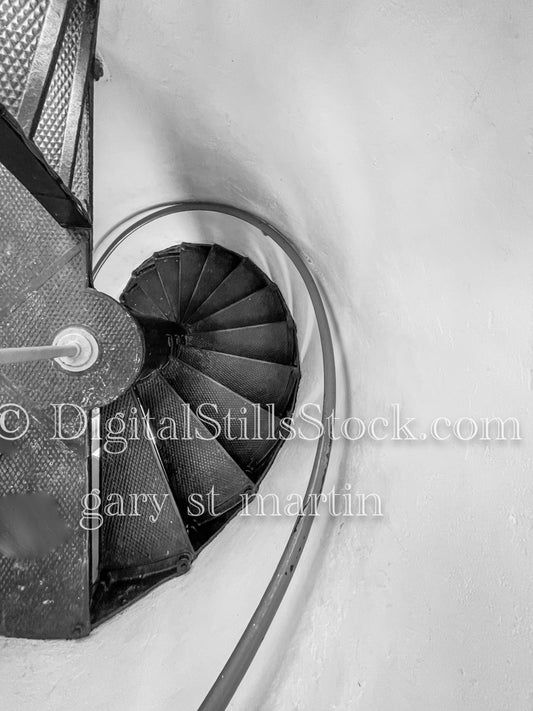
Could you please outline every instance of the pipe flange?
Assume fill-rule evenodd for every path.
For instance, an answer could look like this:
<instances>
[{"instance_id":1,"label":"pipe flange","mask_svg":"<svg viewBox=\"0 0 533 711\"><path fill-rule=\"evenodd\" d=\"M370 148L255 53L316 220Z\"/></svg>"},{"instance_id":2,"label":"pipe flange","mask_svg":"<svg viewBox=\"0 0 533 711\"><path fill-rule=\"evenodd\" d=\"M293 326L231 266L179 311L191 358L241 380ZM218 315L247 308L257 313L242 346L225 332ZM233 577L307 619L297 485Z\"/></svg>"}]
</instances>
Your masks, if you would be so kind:
<instances>
[{"instance_id":1,"label":"pipe flange","mask_svg":"<svg viewBox=\"0 0 533 711\"><path fill-rule=\"evenodd\" d=\"M99 349L97 341L91 333L83 327L76 326L63 329L57 333L54 339L53 344L57 346L75 346L77 350L74 356L62 356L54 359L64 370L72 372L81 372L89 369L97 361L99 353Z\"/></svg>"}]
</instances>

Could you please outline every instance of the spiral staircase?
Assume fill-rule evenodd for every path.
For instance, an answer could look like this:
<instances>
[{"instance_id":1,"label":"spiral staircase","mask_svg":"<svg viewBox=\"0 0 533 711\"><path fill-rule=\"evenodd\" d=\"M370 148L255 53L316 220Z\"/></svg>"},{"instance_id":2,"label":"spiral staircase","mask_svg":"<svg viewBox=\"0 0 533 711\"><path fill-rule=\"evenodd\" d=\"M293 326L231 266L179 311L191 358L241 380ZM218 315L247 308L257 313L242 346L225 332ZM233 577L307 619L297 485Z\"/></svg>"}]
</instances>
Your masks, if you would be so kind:
<instances>
[{"instance_id":1,"label":"spiral staircase","mask_svg":"<svg viewBox=\"0 0 533 711\"><path fill-rule=\"evenodd\" d=\"M95 0L16 0L1 3L0 48L0 296L0 633L28 638L79 637L162 581L187 571L200 551L253 496L282 444L282 419L292 412L300 375L295 325L278 288L251 260L218 244L177 244L153 255L134 271L118 302L92 288L92 128L93 80L100 76L94 50L99 3ZM97 454L93 438L79 420L99 422L101 439L110 439L107 424L137 418L141 434L128 439L123 451L114 451L106 441ZM108 505L110 497L124 501L143 496L159 496L164 505L158 515L113 515ZM99 502L90 513L103 522L95 529L83 523L90 500ZM157 423L171 420L174 433L165 437ZM56 407L61 407L61 434L57 433ZM27 419L25 432L17 434L23 412Z\"/></svg>"},{"instance_id":2,"label":"spiral staircase","mask_svg":"<svg viewBox=\"0 0 533 711\"><path fill-rule=\"evenodd\" d=\"M102 409L100 417L105 440L105 424L138 417L143 424L139 438L130 440L124 450L116 453L111 446L101 448L100 475L101 500L119 495L123 501L140 492L154 493L167 503L155 523L146 516L105 516L100 532L100 575L93 601L93 622L98 622L168 577L186 572L195 556L253 495L281 446L281 420L292 413L300 375L295 325L277 286L248 259L217 244L181 244L157 253L135 270L120 299L142 329L146 345L145 365L138 382L116 400Z\"/></svg>"},{"instance_id":3,"label":"spiral staircase","mask_svg":"<svg viewBox=\"0 0 533 711\"><path fill-rule=\"evenodd\" d=\"M284 441L284 419L293 412L300 376L296 326L278 288L250 259L219 244L181 243L156 253L135 269L118 302L93 288L92 153L93 83L102 73L94 54L99 0L0 0L0 455L0 634L13 637L71 639L80 637L169 578L188 572L195 558L255 494ZM234 651L201 707L205 711L225 709L258 649L290 583L311 528L310 501L322 491L332 440L326 433L319 438L304 503L262 599ZM335 405L335 372L332 340L321 295L304 259L285 236L260 218L230 205L174 203L141 219L109 246L106 255L131 231L174 211L203 210L228 214L253 226L276 243L296 268L306 288L317 319L324 367L323 426ZM163 502L157 516L110 514L109 497L123 501L145 495ZM141 425L124 448L114 449L112 423L135 421ZM95 530L80 525L89 502L98 492L98 503L90 513L103 521ZM57 437L56 407L69 403ZM79 422L93 425L92 433Z\"/></svg>"}]
</instances>

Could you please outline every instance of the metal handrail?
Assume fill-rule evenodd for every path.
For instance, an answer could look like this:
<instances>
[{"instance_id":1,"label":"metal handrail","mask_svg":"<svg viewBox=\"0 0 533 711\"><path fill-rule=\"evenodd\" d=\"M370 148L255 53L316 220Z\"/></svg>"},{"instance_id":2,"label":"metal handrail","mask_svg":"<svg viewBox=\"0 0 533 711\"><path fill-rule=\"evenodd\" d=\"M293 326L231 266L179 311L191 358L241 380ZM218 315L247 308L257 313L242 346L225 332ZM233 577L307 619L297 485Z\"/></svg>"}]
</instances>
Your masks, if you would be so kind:
<instances>
[{"instance_id":1,"label":"metal handrail","mask_svg":"<svg viewBox=\"0 0 533 711\"><path fill-rule=\"evenodd\" d=\"M199 708L199 711L223 711L228 705L256 654L281 603L299 561L314 520L313 514L316 497L322 492L331 450L332 438L327 417L334 412L336 399L336 381L334 349L326 310L317 285L304 260L288 238L266 221L247 211L224 204L209 202L185 201L147 209L153 211L138 220L118 235L104 252L93 270L96 276L103 265L120 244L133 233L153 221L172 214L191 211L215 212L229 215L249 223L274 241L287 255L298 271L304 282L313 306L319 331L322 352L324 385L322 409L322 434L318 441L315 457L302 508L296 520L287 543L271 579L257 607L240 639L215 682Z\"/></svg>"},{"instance_id":2,"label":"metal handrail","mask_svg":"<svg viewBox=\"0 0 533 711\"><path fill-rule=\"evenodd\" d=\"M79 353L81 347L77 344L70 344L61 346L57 345L4 348L0 348L0 365L53 359L63 357L76 357Z\"/></svg>"}]
</instances>

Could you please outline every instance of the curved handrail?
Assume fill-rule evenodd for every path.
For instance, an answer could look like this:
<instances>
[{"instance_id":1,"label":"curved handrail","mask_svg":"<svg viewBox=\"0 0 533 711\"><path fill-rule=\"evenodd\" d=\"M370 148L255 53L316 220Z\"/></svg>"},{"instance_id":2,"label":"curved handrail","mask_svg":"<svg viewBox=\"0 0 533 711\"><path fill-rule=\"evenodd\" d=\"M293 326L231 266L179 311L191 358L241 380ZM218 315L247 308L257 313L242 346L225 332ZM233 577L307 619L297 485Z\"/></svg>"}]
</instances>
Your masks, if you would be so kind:
<instances>
[{"instance_id":1,"label":"curved handrail","mask_svg":"<svg viewBox=\"0 0 533 711\"><path fill-rule=\"evenodd\" d=\"M301 276L306 287L314 309L320 336L323 365L324 386L322 409L322 434L318 441L315 457L302 509L297 518L275 571L257 607L240 639L215 682L199 708L199 711L222 711L226 708L247 671L265 636L286 592L300 558L314 520L312 513L315 499L322 492L331 450L332 439L328 421L328 415L334 412L336 397L336 381L334 349L325 307L315 280L300 254L287 237L263 219L247 211L220 203L187 201L170 204L146 215L121 232L107 248L95 266L93 275L97 275L103 265L120 244L134 232L153 221L175 213L191 211L215 212L227 214L250 224L272 239L289 257Z\"/></svg>"}]
</instances>

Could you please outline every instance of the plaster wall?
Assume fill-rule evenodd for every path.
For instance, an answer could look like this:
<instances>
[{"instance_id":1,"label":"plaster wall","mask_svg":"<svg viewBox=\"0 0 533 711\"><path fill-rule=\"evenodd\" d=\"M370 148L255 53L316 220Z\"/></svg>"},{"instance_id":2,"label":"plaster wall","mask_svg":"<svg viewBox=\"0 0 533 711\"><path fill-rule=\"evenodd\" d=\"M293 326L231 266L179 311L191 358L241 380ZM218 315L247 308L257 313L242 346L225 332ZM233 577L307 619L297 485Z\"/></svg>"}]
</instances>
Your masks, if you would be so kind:
<instances>
[{"instance_id":1,"label":"plaster wall","mask_svg":"<svg viewBox=\"0 0 533 711\"><path fill-rule=\"evenodd\" d=\"M95 169L96 239L136 210L164 201L196 198L222 201L255 211L284 230L304 253L328 303L338 351L340 416L387 417L394 402L424 430L435 417L516 417L521 423L521 442L337 442L326 486L381 495L384 518L318 518L302 562L276 620L231 707L272 711L452 711L524 711L532 709L533 606L532 361L532 105L533 13L527 0L455 0L294 0L195 2L103 0L99 36L105 76L96 85ZM293 522L237 519L196 562L192 574L171 582L79 643L1 642L0 684L9 709L195 709L221 668L260 597ZM300 399L320 398L320 367L305 295L278 254L264 247L262 261L289 296L302 333L305 377ZM201 240L206 231L251 248L253 237L214 220L189 218L164 225L139 239L129 258L181 233ZM267 491L303 491L313 452L304 442L285 447L266 483ZM110 291L120 282L119 273L102 278Z\"/></svg>"}]
</instances>

